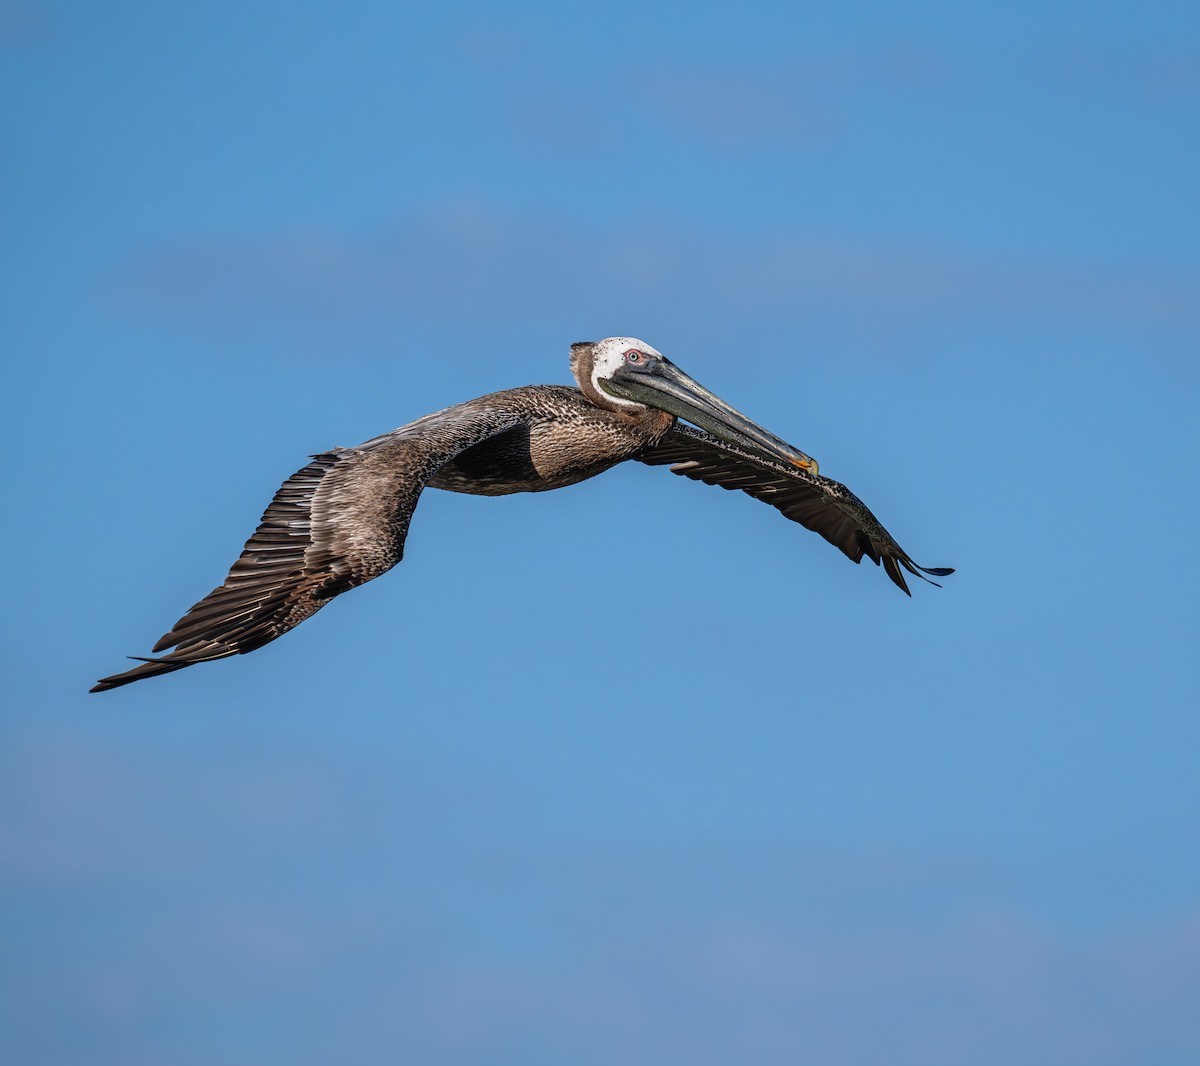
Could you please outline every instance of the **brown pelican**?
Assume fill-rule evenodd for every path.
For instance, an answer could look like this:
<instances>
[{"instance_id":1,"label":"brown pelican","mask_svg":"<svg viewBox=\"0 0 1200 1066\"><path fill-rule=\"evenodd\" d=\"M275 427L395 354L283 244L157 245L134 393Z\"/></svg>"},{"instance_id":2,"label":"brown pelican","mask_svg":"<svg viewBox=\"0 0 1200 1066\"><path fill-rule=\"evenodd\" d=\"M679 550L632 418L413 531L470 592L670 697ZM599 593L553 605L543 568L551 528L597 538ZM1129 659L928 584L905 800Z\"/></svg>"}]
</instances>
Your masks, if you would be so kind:
<instances>
[{"instance_id":1,"label":"brown pelican","mask_svg":"<svg viewBox=\"0 0 1200 1066\"><path fill-rule=\"evenodd\" d=\"M102 691L195 664L255 650L303 622L336 595L381 575L401 560L406 534L420 494L426 486L480 495L543 491L578 483L626 460L670 466L673 473L728 489L739 489L816 532L857 563L866 555L910 596L903 571L923 579L953 573L949 568L923 568L914 563L864 504L844 486L819 474L817 462L732 409L642 340L616 337L571 346L571 367L579 388L543 385L501 391L439 411L354 448L337 448L319 455L282 484L223 584L202 599L157 642L153 652L173 651L98 682L90 691Z\"/></svg>"}]
</instances>

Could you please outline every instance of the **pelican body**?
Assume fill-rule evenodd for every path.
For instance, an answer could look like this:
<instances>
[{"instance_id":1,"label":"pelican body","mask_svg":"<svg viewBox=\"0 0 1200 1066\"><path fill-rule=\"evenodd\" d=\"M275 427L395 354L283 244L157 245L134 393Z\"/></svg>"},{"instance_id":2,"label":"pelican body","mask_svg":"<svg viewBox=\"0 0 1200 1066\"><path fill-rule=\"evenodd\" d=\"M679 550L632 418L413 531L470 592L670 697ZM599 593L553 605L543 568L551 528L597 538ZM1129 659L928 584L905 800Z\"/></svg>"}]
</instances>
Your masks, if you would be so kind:
<instances>
[{"instance_id":1,"label":"pelican body","mask_svg":"<svg viewBox=\"0 0 1200 1066\"><path fill-rule=\"evenodd\" d=\"M401 560L409 523L425 486L480 496L545 491L576 484L627 460L669 466L676 474L750 494L822 536L857 563L865 556L882 565L893 582L908 594L904 571L924 579L953 573L949 568L920 568L901 548L867 508L844 485L820 475L816 461L722 402L649 345L635 338L615 337L571 346L571 367L578 386L534 385L497 392L444 409L353 448L339 448L317 455L281 486L224 582L191 608L155 645L153 653L168 652L98 682L91 691L102 691L199 663L255 650L298 625L339 594L381 575Z\"/></svg>"}]
</instances>

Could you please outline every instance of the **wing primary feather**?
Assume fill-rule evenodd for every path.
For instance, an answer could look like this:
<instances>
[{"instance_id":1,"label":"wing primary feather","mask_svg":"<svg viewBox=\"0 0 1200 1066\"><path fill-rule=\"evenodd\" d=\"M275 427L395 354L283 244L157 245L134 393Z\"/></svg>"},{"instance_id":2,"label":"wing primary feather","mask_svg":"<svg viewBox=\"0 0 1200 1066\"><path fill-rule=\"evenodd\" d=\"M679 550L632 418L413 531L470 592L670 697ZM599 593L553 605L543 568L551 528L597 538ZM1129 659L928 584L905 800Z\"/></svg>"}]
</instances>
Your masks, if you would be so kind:
<instances>
[{"instance_id":1,"label":"wing primary feather","mask_svg":"<svg viewBox=\"0 0 1200 1066\"><path fill-rule=\"evenodd\" d=\"M911 597L911 593L895 557L886 554L882 556L882 563L885 570L893 582L903 591Z\"/></svg>"}]
</instances>

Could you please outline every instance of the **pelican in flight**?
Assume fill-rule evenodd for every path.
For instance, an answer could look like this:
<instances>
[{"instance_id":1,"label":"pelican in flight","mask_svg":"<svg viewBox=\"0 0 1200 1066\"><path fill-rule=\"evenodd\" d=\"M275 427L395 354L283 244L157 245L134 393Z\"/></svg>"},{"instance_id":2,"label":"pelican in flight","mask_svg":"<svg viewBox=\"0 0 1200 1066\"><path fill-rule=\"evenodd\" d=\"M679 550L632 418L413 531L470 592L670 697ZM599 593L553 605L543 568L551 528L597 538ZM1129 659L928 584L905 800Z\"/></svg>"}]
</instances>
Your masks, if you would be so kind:
<instances>
[{"instance_id":1,"label":"pelican in flight","mask_svg":"<svg viewBox=\"0 0 1200 1066\"><path fill-rule=\"evenodd\" d=\"M748 494L819 534L856 563L869 557L909 596L904 572L928 580L953 573L952 569L919 567L853 492L819 473L817 462L731 408L641 339L615 337L571 345L571 368L578 386L535 385L497 392L431 414L353 448L337 448L321 454L283 483L223 584L204 597L163 636L139 666L100 680L90 691L102 691L197 664L255 650L294 628L339 594L379 576L400 561L413 511L425 486L482 496L544 491L576 484L627 460L670 467L672 473Z\"/></svg>"}]
</instances>

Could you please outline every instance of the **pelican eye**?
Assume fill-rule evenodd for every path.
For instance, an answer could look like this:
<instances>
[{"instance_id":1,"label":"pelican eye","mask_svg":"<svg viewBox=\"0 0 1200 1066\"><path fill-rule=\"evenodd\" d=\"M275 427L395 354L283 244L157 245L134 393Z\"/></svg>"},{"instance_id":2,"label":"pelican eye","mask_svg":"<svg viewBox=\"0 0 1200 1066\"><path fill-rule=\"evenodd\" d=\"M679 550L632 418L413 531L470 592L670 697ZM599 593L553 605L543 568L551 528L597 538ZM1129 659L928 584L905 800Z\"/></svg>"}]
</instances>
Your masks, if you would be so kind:
<instances>
[{"instance_id":1,"label":"pelican eye","mask_svg":"<svg viewBox=\"0 0 1200 1066\"><path fill-rule=\"evenodd\" d=\"M632 349L625 352L625 359L628 364L641 364L645 358L644 354L640 350Z\"/></svg>"}]
</instances>

